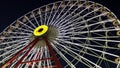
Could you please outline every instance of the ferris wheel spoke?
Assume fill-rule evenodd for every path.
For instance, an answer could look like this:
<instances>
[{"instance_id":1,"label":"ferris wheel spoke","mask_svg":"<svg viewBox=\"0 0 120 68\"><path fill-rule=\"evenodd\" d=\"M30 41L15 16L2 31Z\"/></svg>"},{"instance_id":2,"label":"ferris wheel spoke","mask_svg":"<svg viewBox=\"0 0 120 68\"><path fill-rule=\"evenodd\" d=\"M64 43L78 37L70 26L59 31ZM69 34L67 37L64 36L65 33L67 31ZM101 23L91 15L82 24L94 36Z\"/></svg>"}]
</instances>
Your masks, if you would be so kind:
<instances>
[{"instance_id":1,"label":"ferris wheel spoke","mask_svg":"<svg viewBox=\"0 0 120 68\"><path fill-rule=\"evenodd\" d=\"M49 14L48 19L46 22L48 26L48 23L49 25L50 19L52 16L53 11L54 13L54 8L55 4L54 5L53 4L50 12L50 16Z\"/></svg>"},{"instance_id":2,"label":"ferris wheel spoke","mask_svg":"<svg viewBox=\"0 0 120 68\"><path fill-rule=\"evenodd\" d=\"M41 66L44 67L45 67L45 61L42 61ZM44 52L42 58L45 58L44 53L45 55L45 47L42 48L44 48Z\"/></svg>"},{"instance_id":3,"label":"ferris wheel spoke","mask_svg":"<svg viewBox=\"0 0 120 68\"><path fill-rule=\"evenodd\" d=\"M53 23L55 23L51 25L55 25L56 20L59 20L62 14L66 9L65 9L68 5L70 3L67 3L64 7L63 6L61 11L54 20ZM61 2L63 3L60 5L61 7L64 2Z\"/></svg>"},{"instance_id":4,"label":"ferris wheel spoke","mask_svg":"<svg viewBox=\"0 0 120 68\"><path fill-rule=\"evenodd\" d=\"M43 47L41 47L41 52L40 59L42 59L44 51L43 52ZM39 61L38 67L42 67L42 63L43 62Z\"/></svg>"},{"instance_id":5,"label":"ferris wheel spoke","mask_svg":"<svg viewBox=\"0 0 120 68\"><path fill-rule=\"evenodd\" d=\"M40 20L40 25L41 25L43 21L42 20L41 9L39 7L38 11L39 10L38 12Z\"/></svg>"},{"instance_id":6,"label":"ferris wheel spoke","mask_svg":"<svg viewBox=\"0 0 120 68\"><path fill-rule=\"evenodd\" d=\"M85 51L84 47L81 51L81 49L72 48L71 46L65 46L70 49L78 52L81 53L85 54L87 52L87 48L86 51ZM91 55L98 56L100 55L92 51L90 52L92 52ZM90 54L89 52L88 54ZM85 45L86 45L86 44L85 43ZM74 47L75 47L75 46L74 45ZM92 55L92 53L93 53L93 54Z\"/></svg>"},{"instance_id":7,"label":"ferris wheel spoke","mask_svg":"<svg viewBox=\"0 0 120 68\"><path fill-rule=\"evenodd\" d=\"M89 40L93 40L93 41L95 40L96 41L118 42L119 43L120 41L117 40L97 39L96 38L88 38ZM83 39L85 39L84 37ZM87 38L86 39L87 39Z\"/></svg>"},{"instance_id":8,"label":"ferris wheel spoke","mask_svg":"<svg viewBox=\"0 0 120 68\"><path fill-rule=\"evenodd\" d=\"M74 25L78 25L79 23L79 26L85 23L86 22L87 22L98 17L103 16L107 14L108 14L108 12L104 12L104 13L97 15L88 19L84 20L81 21L74 24ZM83 17L79 18L75 19L75 20L85 18ZM75 21L70 22L73 23Z\"/></svg>"},{"instance_id":9,"label":"ferris wheel spoke","mask_svg":"<svg viewBox=\"0 0 120 68\"><path fill-rule=\"evenodd\" d=\"M76 35L78 35L82 37L86 37L86 35L79 33L73 32L75 31L67 32L66 31L62 33L61 31L59 36L56 37L61 38L63 38L72 37Z\"/></svg>"},{"instance_id":10,"label":"ferris wheel spoke","mask_svg":"<svg viewBox=\"0 0 120 68\"><path fill-rule=\"evenodd\" d=\"M76 1L71 7L70 5L70 9L69 7L66 12L57 20L55 24L59 22L60 21L63 21L64 17L68 16L67 15L68 12L69 14L69 12L77 3ZM66 5L68 6L68 5L70 2ZM63 20L61 20L61 19L62 19Z\"/></svg>"},{"instance_id":11,"label":"ferris wheel spoke","mask_svg":"<svg viewBox=\"0 0 120 68\"><path fill-rule=\"evenodd\" d=\"M33 49L32 53L31 51L29 55L28 53L29 56L25 57L28 58L28 61L32 60L32 59L35 54L36 49ZM33 63L28 63L27 67L30 67L32 64Z\"/></svg>"},{"instance_id":12,"label":"ferris wheel spoke","mask_svg":"<svg viewBox=\"0 0 120 68\"><path fill-rule=\"evenodd\" d=\"M96 46L94 45L90 45L88 46L95 47L101 47L102 48L103 47L103 49L115 49L119 50L119 48L113 47L108 46L108 44L104 44L106 45L102 46L104 45L96 41L91 41L94 42L96 45ZM100 45L101 46L97 46L98 45L96 44ZM108 41L104 42L105 43Z\"/></svg>"},{"instance_id":13,"label":"ferris wheel spoke","mask_svg":"<svg viewBox=\"0 0 120 68\"><path fill-rule=\"evenodd\" d=\"M45 55L45 47L43 47L43 52L41 56L40 55L40 59L41 59L45 58L44 53ZM44 67L44 61L40 61L39 65L40 63L40 67Z\"/></svg>"},{"instance_id":14,"label":"ferris wheel spoke","mask_svg":"<svg viewBox=\"0 0 120 68\"><path fill-rule=\"evenodd\" d=\"M38 53L41 53L39 48L34 48L37 50L34 51L33 56L30 57L33 57L29 59L29 61L32 60L39 60L38 57L38 55L41 55ZM34 68L36 62L33 62L32 66L33 65ZM31 52L31 54L32 54L32 53ZM35 56L34 57L34 55L35 55ZM30 64L31 64L31 63L30 62Z\"/></svg>"},{"instance_id":15,"label":"ferris wheel spoke","mask_svg":"<svg viewBox=\"0 0 120 68\"><path fill-rule=\"evenodd\" d=\"M108 20L100 21L100 22L94 24L91 24L91 25L87 25L86 28L89 28L92 27L93 25L96 25L97 26L92 29L92 30L95 30L97 27L99 27L101 24L106 24L107 22L113 22L115 19L108 19ZM101 28L101 29L107 29L109 27ZM85 29L85 27L83 27L81 30ZM97 24L97 25L96 24ZM114 26L113 27L114 27Z\"/></svg>"},{"instance_id":16,"label":"ferris wheel spoke","mask_svg":"<svg viewBox=\"0 0 120 68\"><path fill-rule=\"evenodd\" d=\"M86 45L89 47L94 47L101 48L105 49L103 48L109 49L113 49L120 50L120 48L116 47L112 47L108 46L106 48L104 44L104 46L101 44L97 42L93 41L94 42L100 45L101 46L95 45L93 45L85 43L85 46ZM80 43L78 44L83 45L84 43L84 42L79 41Z\"/></svg>"},{"instance_id":17,"label":"ferris wheel spoke","mask_svg":"<svg viewBox=\"0 0 120 68\"><path fill-rule=\"evenodd\" d=\"M97 65L93 62L84 57L80 56L80 55L73 51L68 48L67 48L61 44L56 42L55 43L61 46L68 51L73 55L77 56L77 57L85 60L99 68L101 68L101 67Z\"/></svg>"},{"instance_id":18,"label":"ferris wheel spoke","mask_svg":"<svg viewBox=\"0 0 120 68\"><path fill-rule=\"evenodd\" d=\"M14 67L14 66L17 62L15 60L14 63L9 67ZM19 68L21 68L20 65Z\"/></svg>"},{"instance_id":19,"label":"ferris wheel spoke","mask_svg":"<svg viewBox=\"0 0 120 68\"><path fill-rule=\"evenodd\" d=\"M42 22L41 23L41 24L45 24L46 23L45 20L45 15L44 17L45 13L45 10L44 12L41 8L41 14L40 14Z\"/></svg>"},{"instance_id":20,"label":"ferris wheel spoke","mask_svg":"<svg viewBox=\"0 0 120 68\"><path fill-rule=\"evenodd\" d=\"M24 25L24 26L29 28L30 29L32 30L30 31L35 30L33 28L25 24L19 20L16 21L19 22L19 23Z\"/></svg>"},{"instance_id":21,"label":"ferris wheel spoke","mask_svg":"<svg viewBox=\"0 0 120 68\"><path fill-rule=\"evenodd\" d=\"M31 53L30 51L28 55L30 55L25 58L29 58L27 60L29 61L34 60L35 56L36 56L37 48L33 49L32 49Z\"/></svg>"},{"instance_id":22,"label":"ferris wheel spoke","mask_svg":"<svg viewBox=\"0 0 120 68\"><path fill-rule=\"evenodd\" d=\"M23 28L19 28L14 26L11 26L16 29L21 30L32 33L33 31L28 30Z\"/></svg>"},{"instance_id":23,"label":"ferris wheel spoke","mask_svg":"<svg viewBox=\"0 0 120 68\"><path fill-rule=\"evenodd\" d=\"M100 57L99 55L90 54L90 53L82 51L79 52L85 54L86 54L97 58L103 60L108 61L112 63L113 63L117 64L115 62L109 59ZM76 51L80 51L79 50L71 48L72 47L67 47L69 48ZM69 53L68 52L68 54L69 54ZM71 55L71 54L70 53L70 55Z\"/></svg>"},{"instance_id":24,"label":"ferris wheel spoke","mask_svg":"<svg viewBox=\"0 0 120 68\"><path fill-rule=\"evenodd\" d=\"M28 49L26 49L26 52L25 50L23 54L20 54L19 59L18 57L16 62L18 62L14 65L16 66L16 65L21 58L25 55L28 55L24 53L26 53ZM17 66L20 67L24 67L28 64L21 64L26 58L27 57L24 57L20 64Z\"/></svg>"},{"instance_id":25,"label":"ferris wheel spoke","mask_svg":"<svg viewBox=\"0 0 120 68\"><path fill-rule=\"evenodd\" d=\"M70 67L75 68L76 68L66 57L62 54L60 50L57 49L53 43L52 45L55 50L61 57Z\"/></svg>"},{"instance_id":26,"label":"ferris wheel spoke","mask_svg":"<svg viewBox=\"0 0 120 68\"><path fill-rule=\"evenodd\" d=\"M83 51L78 50L70 47L68 45L67 48L77 51L81 53L89 55L97 58L103 60L108 61L112 63L113 63L117 64L112 60L108 59L104 57L101 57L101 56L97 54L98 55L93 54ZM90 49L90 51L91 51L91 50Z\"/></svg>"},{"instance_id":27,"label":"ferris wheel spoke","mask_svg":"<svg viewBox=\"0 0 120 68\"><path fill-rule=\"evenodd\" d=\"M82 30L86 28L94 26L94 25L98 25L104 23L111 22L115 20L116 19L106 19L108 20L104 20L96 23L90 24L86 26L81 26L70 29L68 29L68 31L77 29L81 29ZM68 24L68 28L69 27L71 26L74 26L74 24L72 25L72 24L69 26ZM66 31L67 31L67 30L66 29Z\"/></svg>"},{"instance_id":28,"label":"ferris wheel spoke","mask_svg":"<svg viewBox=\"0 0 120 68\"><path fill-rule=\"evenodd\" d=\"M95 41L93 40L98 41L102 41L107 42L105 41L110 42L118 42L119 44L120 41L116 40L113 40L103 39L91 38L87 37L89 38L83 38L73 37L65 36L65 37L70 39L77 40L84 40L82 39L89 40L93 41L91 40ZM64 37L64 36L63 36L63 37Z\"/></svg>"},{"instance_id":29,"label":"ferris wheel spoke","mask_svg":"<svg viewBox=\"0 0 120 68\"><path fill-rule=\"evenodd\" d=\"M49 53L47 51L48 49L45 45L45 58L47 58L49 58L47 53ZM49 68L50 67L49 62L49 60L47 59L47 67Z\"/></svg>"},{"instance_id":30,"label":"ferris wheel spoke","mask_svg":"<svg viewBox=\"0 0 120 68\"><path fill-rule=\"evenodd\" d=\"M25 58L23 58L23 62L22 60L23 63L28 57L27 54L28 56L31 52L28 53L28 55L27 53ZM21 55L20 54L21 57L17 59L20 60L21 59L23 55L27 52L28 49L25 50L27 51L23 51L25 52ZM35 48L34 50L36 50ZM34 55L34 52L33 53Z\"/></svg>"},{"instance_id":31,"label":"ferris wheel spoke","mask_svg":"<svg viewBox=\"0 0 120 68\"><path fill-rule=\"evenodd\" d=\"M1 37L0 39L4 40L6 39L10 40L8 39L18 39L29 38L31 36L12 36L8 37Z\"/></svg>"},{"instance_id":32,"label":"ferris wheel spoke","mask_svg":"<svg viewBox=\"0 0 120 68\"><path fill-rule=\"evenodd\" d=\"M88 15L93 12L90 12L73 20L71 19L74 18L84 12L86 9L89 9L91 6L93 6L93 5L90 5L90 6L79 12L79 13L69 18L70 18L66 20L62 24L58 24L63 26L67 26L68 24L70 25L72 23L75 21L83 19L85 17ZM72 20L70 23L66 23L67 21ZM82 24L82 23L79 23L79 24ZM64 24L65 22L66 24ZM61 22L58 22L61 23ZM100 9L100 8L99 8ZM64 25L63 24L64 24Z\"/></svg>"},{"instance_id":33,"label":"ferris wheel spoke","mask_svg":"<svg viewBox=\"0 0 120 68\"><path fill-rule=\"evenodd\" d=\"M87 31L75 32L67 32L63 34L75 34L76 35L81 34L85 34L89 32L90 33L94 33L99 32L97 33L101 32L112 31L116 31L118 30L113 27L111 28L112 27L108 28L109 27L105 28L94 30Z\"/></svg>"},{"instance_id":34,"label":"ferris wheel spoke","mask_svg":"<svg viewBox=\"0 0 120 68\"><path fill-rule=\"evenodd\" d=\"M89 47L94 47L106 49L114 49L119 50L120 48L115 47L111 47L107 45L109 44L104 45L98 42L94 41L91 42L93 42L97 44L99 44L97 45L86 44L88 43L85 44L86 45ZM80 45L84 44L84 42L79 41L80 43ZM100 45L101 46L97 46L99 45Z\"/></svg>"},{"instance_id":35,"label":"ferris wheel spoke","mask_svg":"<svg viewBox=\"0 0 120 68\"><path fill-rule=\"evenodd\" d=\"M24 16L35 29L36 27L30 20L27 16Z\"/></svg>"},{"instance_id":36,"label":"ferris wheel spoke","mask_svg":"<svg viewBox=\"0 0 120 68\"><path fill-rule=\"evenodd\" d=\"M98 42L94 41L93 42L99 45L102 45L100 46L95 45L85 44L91 46L92 47L105 48L111 49L115 49L119 50L119 48L112 47L108 47L102 46L104 45ZM107 40L104 41L107 42ZM111 37L113 37L112 35ZM109 36L108 37L109 39ZM93 38L94 38L94 37L93 36ZM103 38L103 37L102 36L102 38ZM66 39L67 41L67 38ZM70 38L69 37L69 39L70 39ZM81 38L81 40L82 40L82 39ZM86 38L86 40L87 40L87 39ZM80 41L79 40L79 42L80 42Z\"/></svg>"},{"instance_id":37,"label":"ferris wheel spoke","mask_svg":"<svg viewBox=\"0 0 120 68\"><path fill-rule=\"evenodd\" d=\"M116 64L113 60L105 58L106 57L97 56L86 52L85 54L95 57L103 61L103 60ZM84 52L83 51L83 53L84 53Z\"/></svg>"},{"instance_id":38,"label":"ferris wheel spoke","mask_svg":"<svg viewBox=\"0 0 120 68\"><path fill-rule=\"evenodd\" d=\"M100 37L101 37L106 36L107 38L107 34L105 35L97 33L92 33L99 36ZM107 39L106 37L105 39ZM102 38L100 38L100 39L101 39Z\"/></svg>"},{"instance_id":39,"label":"ferris wheel spoke","mask_svg":"<svg viewBox=\"0 0 120 68\"><path fill-rule=\"evenodd\" d=\"M51 68L52 64L51 65L51 60L48 60L48 61L47 65ZM48 50L47 49L47 53L48 59L50 56L50 54Z\"/></svg>"},{"instance_id":40,"label":"ferris wheel spoke","mask_svg":"<svg viewBox=\"0 0 120 68\"><path fill-rule=\"evenodd\" d=\"M104 36L100 37L91 37L96 39L98 39L96 38L100 39L103 38L101 39L113 38L119 38L120 36L109 36L105 37L107 36Z\"/></svg>"},{"instance_id":41,"label":"ferris wheel spoke","mask_svg":"<svg viewBox=\"0 0 120 68\"><path fill-rule=\"evenodd\" d=\"M56 11L52 11L55 12L51 18L50 22L49 20L50 25L52 25L55 18L57 14L59 9L60 9L60 7L59 5ZM61 4L60 3L60 5L61 5ZM54 8L54 7L53 6L53 8Z\"/></svg>"},{"instance_id":42,"label":"ferris wheel spoke","mask_svg":"<svg viewBox=\"0 0 120 68\"><path fill-rule=\"evenodd\" d=\"M13 41L15 40L7 42L5 42L1 43L0 46L7 44L16 43L21 41L30 40L27 38L22 39Z\"/></svg>"},{"instance_id":43,"label":"ferris wheel spoke","mask_svg":"<svg viewBox=\"0 0 120 68\"><path fill-rule=\"evenodd\" d=\"M12 58L10 57L15 54L20 50L22 49L22 47L18 49L16 49L16 51L12 53L8 56L7 56L0 62L5 61L10 59L8 58Z\"/></svg>"},{"instance_id":44,"label":"ferris wheel spoke","mask_svg":"<svg viewBox=\"0 0 120 68\"><path fill-rule=\"evenodd\" d=\"M48 6L45 6L45 11L44 16L45 14L44 23L48 22L47 21L47 11L46 7Z\"/></svg>"},{"instance_id":45,"label":"ferris wheel spoke","mask_svg":"<svg viewBox=\"0 0 120 68\"><path fill-rule=\"evenodd\" d=\"M84 62L80 59L73 55L69 53L65 50L62 48L58 47L60 50L64 52L75 59L72 60L77 60L77 61L82 63L86 65L86 66L90 68L91 67L93 67L89 64ZM65 66L65 67L66 68L68 65ZM74 65L75 65L75 64L74 63Z\"/></svg>"},{"instance_id":46,"label":"ferris wheel spoke","mask_svg":"<svg viewBox=\"0 0 120 68\"><path fill-rule=\"evenodd\" d=\"M53 66L52 65L52 61L50 59L49 62L50 66ZM48 57L50 57L50 54L48 50ZM50 67L50 68L51 68L52 67Z\"/></svg>"},{"instance_id":47,"label":"ferris wheel spoke","mask_svg":"<svg viewBox=\"0 0 120 68\"><path fill-rule=\"evenodd\" d=\"M25 43L25 41L20 41L22 42L14 43L13 45L5 47L4 49L2 48L0 48L0 50L5 50L10 48L15 47L18 45L23 44L21 43Z\"/></svg>"},{"instance_id":48,"label":"ferris wheel spoke","mask_svg":"<svg viewBox=\"0 0 120 68\"><path fill-rule=\"evenodd\" d=\"M36 59L37 59L41 58L38 56L41 55L41 50L42 49L38 48L39 51L38 52Z\"/></svg>"},{"instance_id":49,"label":"ferris wheel spoke","mask_svg":"<svg viewBox=\"0 0 120 68\"><path fill-rule=\"evenodd\" d=\"M37 50L36 50L35 54L32 60L36 60L38 54L37 54ZM34 68L35 67L36 62L33 62L33 65L32 66ZM38 52L40 52L38 51ZM36 48L37 49L37 48Z\"/></svg>"},{"instance_id":50,"label":"ferris wheel spoke","mask_svg":"<svg viewBox=\"0 0 120 68\"><path fill-rule=\"evenodd\" d=\"M30 33L18 32L14 31L16 32L6 32L9 34L16 34L14 35L18 34L27 36L31 36L31 34Z\"/></svg>"},{"instance_id":51,"label":"ferris wheel spoke","mask_svg":"<svg viewBox=\"0 0 120 68\"><path fill-rule=\"evenodd\" d=\"M85 2L76 8L74 11L71 12L72 13L66 16L63 20L72 15L71 14L74 14L76 10L76 11L83 6L83 4L85 4ZM83 10L79 12L81 13L86 10L86 9ZM74 15L77 16L78 14ZM69 19L72 19L72 18L69 18ZM59 23L57 25L59 25ZM56 23L55 24L56 24ZM62 23L61 24L62 24Z\"/></svg>"},{"instance_id":52,"label":"ferris wheel spoke","mask_svg":"<svg viewBox=\"0 0 120 68\"><path fill-rule=\"evenodd\" d=\"M62 25L73 18L77 17L79 15L84 12L86 9L89 9L92 5L85 9L80 12L77 14L69 18L69 19L66 19L64 18L63 20L62 19L60 23L62 22L62 24L59 24L64 26L66 26L67 24L64 25ZM101 9L101 7L100 8L97 8L90 12L89 12L81 17L79 19L81 19L87 16L87 15L89 15L94 12L99 10L99 9ZM73 21L78 20L78 19L74 19ZM65 21L64 20L65 20ZM63 21L64 21L64 22ZM69 24L69 23L68 24Z\"/></svg>"},{"instance_id":53,"label":"ferris wheel spoke","mask_svg":"<svg viewBox=\"0 0 120 68\"><path fill-rule=\"evenodd\" d=\"M84 44L81 44L70 42L66 40L63 40L65 41L58 39L62 42L67 43L73 45L79 46L87 49L95 51L109 55L116 57L118 57L120 56L110 53L99 50L89 47L81 46Z\"/></svg>"},{"instance_id":54,"label":"ferris wheel spoke","mask_svg":"<svg viewBox=\"0 0 120 68\"><path fill-rule=\"evenodd\" d=\"M58 18L65 8L64 8L61 10L60 9L62 4L62 2L61 2L57 9L53 15L53 16L50 22L52 26L54 24L56 19ZM61 12L59 13L59 11L59 9ZM59 14L58 16L57 14L58 12ZM56 4L56 6L57 6L57 5Z\"/></svg>"},{"instance_id":55,"label":"ferris wheel spoke","mask_svg":"<svg viewBox=\"0 0 120 68\"><path fill-rule=\"evenodd\" d=\"M77 33L85 32L81 30L85 29L85 28L89 28L89 26L79 26L79 27L72 27L71 28L69 27L68 30L61 29L61 31L65 31L65 32L63 32L64 34L76 34ZM90 31L85 31L86 33ZM74 26L74 24L70 24ZM78 31L81 31L81 32ZM74 30L74 32L73 31ZM91 31L91 30L90 30ZM65 33L66 32L66 33Z\"/></svg>"},{"instance_id":56,"label":"ferris wheel spoke","mask_svg":"<svg viewBox=\"0 0 120 68\"><path fill-rule=\"evenodd\" d=\"M35 16L34 12L32 10L31 14L32 12L33 17L37 24L38 27L39 25L39 23Z\"/></svg>"},{"instance_id":57,"label":"ferris wheel spoke","mask_svg":"<svg viewBox=\"0 0 120 68\"><path fill-rule=\"evenodd\" d=\"M90 46L91 47L103 48L104 50L104 48L109 49L113 49L120 50L120 48L114 47L112 47L108 46L110 47L101 46L93 45L85 44L89 46L88 47Z\"/></svg>"},{"instance_id":58,"label":"ferris wheel spoke","mask_svg":"<svg viewBox=\"0 0 120 68\"><path fill-rule=\"evenodd\" d=\"M93 17L89 18L80 22L84 23L85 21L89 21L96 18L107 15L109 12L106 12L102 13ZM83 16L83 18L84 18L84 17ZM79 18L78 17L78 19L79 19Z\"/></svg>"},{"instance_id":59,"label":"ferris wheel spoke","mask_svg":"<svg viewBox=\"0 0 120 68\"><path fill-rule=\"evenodd\" d=\"M15 63L11 63L13 64L9 67L14 67L17 62L16 60L12 61ZM18 58L18 59L22 57L21 54ZM19 68L21 67L23 66L19 66Z\"/></svg>"},{"instance_id":60,"label":"ferris wheel spoke","mask_svg":"<svg viewBox=\"0 0 120 68\"><path fill-rule=\"evenodd\" d=\"M110 12L104 12L104 13L97 15L86 20L82 20L82 21L75 23L73 24L75 25L79 25L77 24L81 25L88 21L89 21L98 17L103 16L109 13ZM79 17L79 18L72 20L69 24L68 22L69 26L67 24L65 27L66 30L70 25L71 27L70 23L71 24L76 20L83 19L85 17Z\"/></svg>"},{"instance_id":61,"label":"ferris wheel spoke","mask_svg":"<svg viewBox=\"0 0 120 68\"><path fill-rule=\"evenodd\" d=\"M90 68L93 67L90 63L86 61L82 61L82 59L72 55L75 59L79 60L80 62L84 64ZM80 51L80 53L86 54L86 52ZM92 56L95 57L96 55L93 56L93 53ZM87 54L89 55L90 53ZM75 48L75 50L76 50L76 49ZM69 54L69 53L68 52L68 54ZM71 54L70 53L70 55L71 55ZM92 55L90 55L90 56L91 56ZM99 58L99 57L98 56L98 58Z\"/></svg>"},{"instance_id":62,"label":"ferris wheel spoke","mask_svg":"<svg viewBox=\"0 0 120 68\"><path fill-rule=\"evenodd\" d=\"M18 46L14 49L8 51L10 51L4 52L4 54L0 55L1 58L2 56L6 56L6 55L11 54L9 57L15 54L15 53L13 53L15 50L20 50L18 48L22 47L24 44L22 44L21 46ZM12 54L13 53L13 54Z\"/></svg>"},{"instance_id":63,"label":"ferris wheel spoke","mask_svg":"<svg viewBox=\"0 0 120 68\"><path fill-rule=\"evenodd\" d=\"M17 68L24 59L31 51L34 47L35 45L39 40L37 37L36 39L29 44L21 50L21 52L25 50L25 48L29 48L28 47L30 48L26 50L28 51L26 51L24 55L23 53L23 56L20 58L15 66L15 68ZM17 54L17 55L18 56L20 53Z\"/></svg>"}]
</instances>

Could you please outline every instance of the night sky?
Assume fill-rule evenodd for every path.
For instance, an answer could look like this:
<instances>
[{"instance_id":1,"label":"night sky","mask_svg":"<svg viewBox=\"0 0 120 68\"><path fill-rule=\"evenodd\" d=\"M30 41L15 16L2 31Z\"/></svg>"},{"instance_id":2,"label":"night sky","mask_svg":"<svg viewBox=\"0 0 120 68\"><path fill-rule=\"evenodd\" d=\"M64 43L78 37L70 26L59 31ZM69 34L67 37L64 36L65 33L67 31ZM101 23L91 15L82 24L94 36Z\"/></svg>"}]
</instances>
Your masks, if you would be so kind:
<instances>
[{"instance_id":1,"label":"night sky","mask_svg":"<svg viewBox=\"0 0 120 68\"><path fill-rule=\"evenodd\" d=\"M59 0L0 0L0 32L4 30L2 29L5 29L8 25L9 27L9 23L10 24L18 18L30 11L43 5L45 5L49 3L51 3ZM96 2L97 2L107 7L113 12L114 12L119 19L120 19L120 6L119 2L120 2L119 0L90 0Z\"/></svg>"}]
</instances>

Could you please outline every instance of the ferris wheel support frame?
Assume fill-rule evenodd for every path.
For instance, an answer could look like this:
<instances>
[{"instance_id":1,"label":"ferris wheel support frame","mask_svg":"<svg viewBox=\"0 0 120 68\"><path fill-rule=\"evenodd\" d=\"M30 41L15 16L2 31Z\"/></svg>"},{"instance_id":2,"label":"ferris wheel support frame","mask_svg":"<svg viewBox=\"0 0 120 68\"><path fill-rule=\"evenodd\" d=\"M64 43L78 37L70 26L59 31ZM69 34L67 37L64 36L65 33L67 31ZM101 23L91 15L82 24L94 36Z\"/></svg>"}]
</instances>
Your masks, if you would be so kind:
<instances>
[{"instance_id":1,"label":"ferris wheel support frame","mask_svg":"<svg viewBox=\"0 0 120 68\"><path fill-rule=\"evenodd\" d=\"M11 64L13 60L14 61L26 48L30 47L31 44L31 48L29 49L30 51L39 40L37 37L36 39L35 39L29 44L18 52L10 59L4 64L3 63L2 68L3 68L10 65L10 62Z\"/></svg>"},{"instance_id":2,"label":"ferris wheel support frame","mask_svg":"<svg viewBox=\"0 0 120 68\"><path fill-rule=\"evenodd\" d=\"M59 61L55 53L56 52L54 52L52 47L47 39L48 38L43 38L46 43L47 46L50 51L50 53L52 56L54 60L56 65L57 65L57 68L62 68L62 66Z\"/></svg>"},{"instance_id":3,"label":"ferris wheel support frame","mask_svg":"<svg viewBox=\"0 0 120 68\"><path fill-rule=\"evenodd\" d=\"M37 37L36 39L32 41L30 45L31 45L31 46L27 52L21 57L21 60L20 58L15 66L15 68L19 68L18 67L23 60L29 53L35 45L39 40ZM29 45L28 44L28 46L29 46Z\"/></svg>"},{"instance_id":4,"label":"ferris wheel support frame","mask_svg":"<svg viewBox=\"0 0 120 68\"><path fill-rule=\"evenodd\" d=\"M9 67L10 64L16 59L17 59L17 58L25 49L29 48L25 54L20 58L15 66L15 68L19 68L17 67L21 64L30 63L30 65L27 67L29 68L31 64L33 62L45 61L50 60L54 60L55 62L55 66L51 65L53 66L49 66L53 68L53 67L57 68L55 67L60 68L62 68L62 66L59 61L56 55L55 56L55 52L54 52L52 47L49 42L47 38L45 38L41 39L42 41L43 39L46 43L46 47L47 46L49 50L51 55L52 55L52 58L46 58L38 60L33 60L22 62L23 60L29 53L38 41L39 41L41 40L38 38L37 38L32 41L32 42L22 49L17 53L9 60L4 64L3 64L2 68ZM49 68L47 66L44 68Z\"/></svg>"}]
</instances>

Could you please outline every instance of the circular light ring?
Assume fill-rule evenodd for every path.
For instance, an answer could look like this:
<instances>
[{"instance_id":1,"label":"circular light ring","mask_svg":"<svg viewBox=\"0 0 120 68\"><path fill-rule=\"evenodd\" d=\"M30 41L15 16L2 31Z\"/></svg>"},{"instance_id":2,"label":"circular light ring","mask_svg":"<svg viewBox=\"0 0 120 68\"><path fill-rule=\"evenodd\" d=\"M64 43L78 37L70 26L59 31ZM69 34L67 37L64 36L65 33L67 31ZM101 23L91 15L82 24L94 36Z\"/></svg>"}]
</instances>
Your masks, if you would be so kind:
<instances>
[{"instance_id":1,"label":"circular light ring","mask_svg":"<svg viewBox=\"0 0 120 68\"><path fill-rule=\"evenodd\" d=\"M120 57L119 57L115 59L115 62L118 63L120 62Z\"/></svg>"},{"instance_id":2,"label":"circular light ring","mask_svg":"<svg viewBox=\"0 0 120 68\"><path fill-rule=\"evenodd\" d=\"M120 36L120 29L118 32L117 30L117 35Z\"/></svg>"},{"instance_id":3,"label":"circular light ring","mask_svg":"<svg viewBox=\"0 0 120 68\"><path fill-rule=\"evenodd\" d=\"M119 25L119 23L116 19L113 23L114 27L115 26Z\"/></svg>"},{"instance_id":4,"label":"circular light ring","mask_svg":"<svg viewBox=\"0 0 120 68\"><path fill-rule=\"evenodd\" d=\"M45 34L48 30L48 26L44 25L40 25L42 26L38 26L34 31L34 35L37 36L41 36ZM40 31L39 32L39 30L40 30Z\"/></svg>"}]
</instances>

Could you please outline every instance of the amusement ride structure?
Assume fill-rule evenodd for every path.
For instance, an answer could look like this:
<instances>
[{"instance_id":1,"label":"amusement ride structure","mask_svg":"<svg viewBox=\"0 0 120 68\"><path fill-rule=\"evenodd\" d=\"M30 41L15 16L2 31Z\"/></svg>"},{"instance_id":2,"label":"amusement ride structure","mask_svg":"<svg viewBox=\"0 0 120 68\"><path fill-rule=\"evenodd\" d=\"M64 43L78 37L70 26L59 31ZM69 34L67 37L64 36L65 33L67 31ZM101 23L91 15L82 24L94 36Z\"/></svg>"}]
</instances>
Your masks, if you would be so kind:
<instances>
[{"instance_id":1,"label":"amusement ride structure","mask_svg":"<svg viewBox=\"0 0 120 68\"><path fill-rule=\"evenodd\" d=\"M60 1L48 4L40 7L29 12L16 20L0 33L0 67L3 68L114 68L118 67L120 59L120 24L118 18L109 9L102 5L91 1L85 0L72 0L68 1Z\"/></svg>"}]
</instances>

